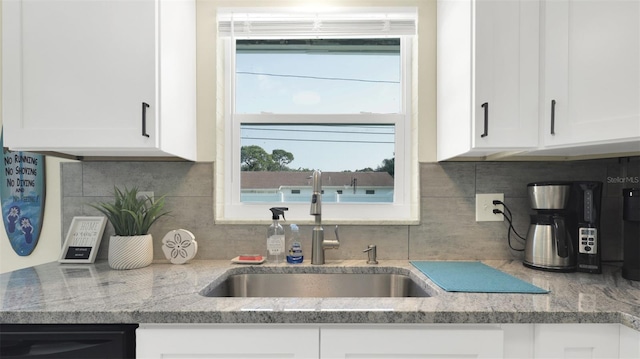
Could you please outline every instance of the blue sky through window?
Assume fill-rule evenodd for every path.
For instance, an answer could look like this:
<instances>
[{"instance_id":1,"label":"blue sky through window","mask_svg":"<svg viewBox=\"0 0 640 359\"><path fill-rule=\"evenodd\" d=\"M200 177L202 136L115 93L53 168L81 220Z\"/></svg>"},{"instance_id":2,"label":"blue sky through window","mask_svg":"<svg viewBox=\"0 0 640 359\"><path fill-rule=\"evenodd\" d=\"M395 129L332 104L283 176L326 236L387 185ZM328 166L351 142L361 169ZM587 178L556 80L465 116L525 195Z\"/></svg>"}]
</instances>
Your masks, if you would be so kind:
<instances>
[{"instance_id":1,"label":"blue sky through window","mask_svg":"<svg viewBox=\"0 0 640 359\"><path fill-rule=\"evenodd\" d=\"M399 45L397 52L355 51L307 51L291 50L283 46L277 46L271 51L238 51L236 55L236 97L235 112L239 114L319 114L400 113L402 100ZM241 146L258 145L270 153L274 149L281 149L294 153L295 159L288 167L295 169L300 168L320 169L324 171L356 170L368 167L375 168L381 165L383 160L394 157L394 125L336 125L328 126L294 125L286 126L246 124L241 129Z\"/></svg>"}]
</instances>

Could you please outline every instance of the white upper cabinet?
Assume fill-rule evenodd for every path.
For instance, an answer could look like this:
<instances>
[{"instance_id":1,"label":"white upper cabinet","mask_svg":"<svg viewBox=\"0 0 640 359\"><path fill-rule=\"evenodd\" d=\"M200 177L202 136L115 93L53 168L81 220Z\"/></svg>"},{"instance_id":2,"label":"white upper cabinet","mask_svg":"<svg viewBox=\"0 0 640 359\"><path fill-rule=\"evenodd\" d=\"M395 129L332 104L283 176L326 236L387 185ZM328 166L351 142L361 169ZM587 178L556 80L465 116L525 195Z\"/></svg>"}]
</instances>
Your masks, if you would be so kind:
<instances>
[{"instance_id":1,"label":"white upper cabinet","mask_svg":"<svg viewBox=\"0 0 640 359\"><path fill-rule=\"evenodd\" d=\"M78 156L172 156L196 160L196 92L195 2L191 0L129 0L119 1L5 0L3 4L3 35L2 39L3 61L3 117L5 146L15 150L52 151Z\"/></svg>"},{"instance_id":2,"label":"white upper cabinet","mask_svg":"<svg viewBox=\"0 0 640 359\"><path fill-rule=\"evenodd\" d=\"M544 93L540 119L541 148L551 149L540 153L559 154L584 154L631 151L640 151L640 0L550 0L543 3L542 49L541 64Z\"/></svg>"},{"instance_id":3,"label":"white upper cabinet","mask_svg":"<svg viewBox=\"0 0 640 359\"><path fill-rule=\"evenodd\" d=\"M463 156L484 156L502 152L513 152L532 155L564 155L572 156L640 152L640 0L585 0L501 1L484 0L450 1L438 1L438 161Z\"/></svg>"},{"instance_id":4,"label":"white upper cabinet","mask_svg":"<svg viewBox=\"0 0 640 359\"><path fill-rule=\"evenodd\" d=\"M498 152L536 148L538 144L539 72L539 1L488 0L448 1L438 1L437 76L438 108L437 129L438 133L437 156L439 161L458 156L482 156Z\"/></svg>"}]
</instances>

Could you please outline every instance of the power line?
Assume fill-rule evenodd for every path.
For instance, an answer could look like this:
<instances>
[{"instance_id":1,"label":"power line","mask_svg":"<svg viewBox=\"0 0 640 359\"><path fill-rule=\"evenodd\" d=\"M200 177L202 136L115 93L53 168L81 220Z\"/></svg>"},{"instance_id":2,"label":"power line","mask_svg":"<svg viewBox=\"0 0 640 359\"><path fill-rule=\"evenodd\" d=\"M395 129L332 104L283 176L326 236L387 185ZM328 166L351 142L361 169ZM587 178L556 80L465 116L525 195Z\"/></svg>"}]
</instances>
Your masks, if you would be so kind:
<instances>
[{"instance_id":1,"label":"power line","mask_svg":"<svg viewBox=\"0 0 640 359\"><path fill-rule=\"evenodd\" d=\"M243 71L236 71L236 74L247 75L258 75L276 77L295 78L314 79L319 80L342 81L362 82L373 83L381 83L396 84L400 84L400 81L374 80L350 78L326 77L315 76L299 75L280 74L268 73L253 72Z\"/></svg>"}]
</instances>

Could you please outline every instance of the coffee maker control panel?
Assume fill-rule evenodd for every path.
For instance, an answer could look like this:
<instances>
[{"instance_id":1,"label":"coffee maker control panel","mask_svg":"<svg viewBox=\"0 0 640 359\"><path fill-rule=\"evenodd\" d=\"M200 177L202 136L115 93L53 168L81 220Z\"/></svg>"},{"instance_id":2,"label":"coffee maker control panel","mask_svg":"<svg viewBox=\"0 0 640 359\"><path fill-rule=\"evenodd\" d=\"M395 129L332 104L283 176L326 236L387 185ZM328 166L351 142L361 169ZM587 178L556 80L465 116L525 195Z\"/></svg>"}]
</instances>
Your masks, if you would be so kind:
<instances>
[{"instance_id":1,"label":"coffee maker control panel","mask_svg":"<svg viewBox=\"0 0 640 359\"><path fill-rule=\"evenodd\" d=\"M597 250L598 244L597 242L598 240L597 228L579 228L579 237L578 241L579 245L579 253L590 254L597 254L598 252Z\"/></svg>"}]
</instances>

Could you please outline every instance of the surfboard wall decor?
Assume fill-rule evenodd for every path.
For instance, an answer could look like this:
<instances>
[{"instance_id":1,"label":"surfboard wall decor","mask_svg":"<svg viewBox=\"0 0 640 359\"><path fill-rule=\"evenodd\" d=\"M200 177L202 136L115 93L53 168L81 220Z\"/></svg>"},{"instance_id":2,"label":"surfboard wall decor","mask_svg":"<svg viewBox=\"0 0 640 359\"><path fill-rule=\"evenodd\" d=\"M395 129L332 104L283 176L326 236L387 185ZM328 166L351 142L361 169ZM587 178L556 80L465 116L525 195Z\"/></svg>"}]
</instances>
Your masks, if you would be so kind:
<instances>
[{"instance_id":1,"label":"surfboard wall decor","mask_svg":"<svg viewBox=\"0 0 640 359\"><path fill-rule=\"evenodd\" d=\"M3 164L0 176L0 198L2 210L2 217L7 235L13 249L19 256L27 256L31 254L37 245L43 224L45 197L45 159L43 155L26 152L16 152L5 149L3 142L3 135L0 133L0 145L3 150Z\"/></svg>"}]
</instances>

